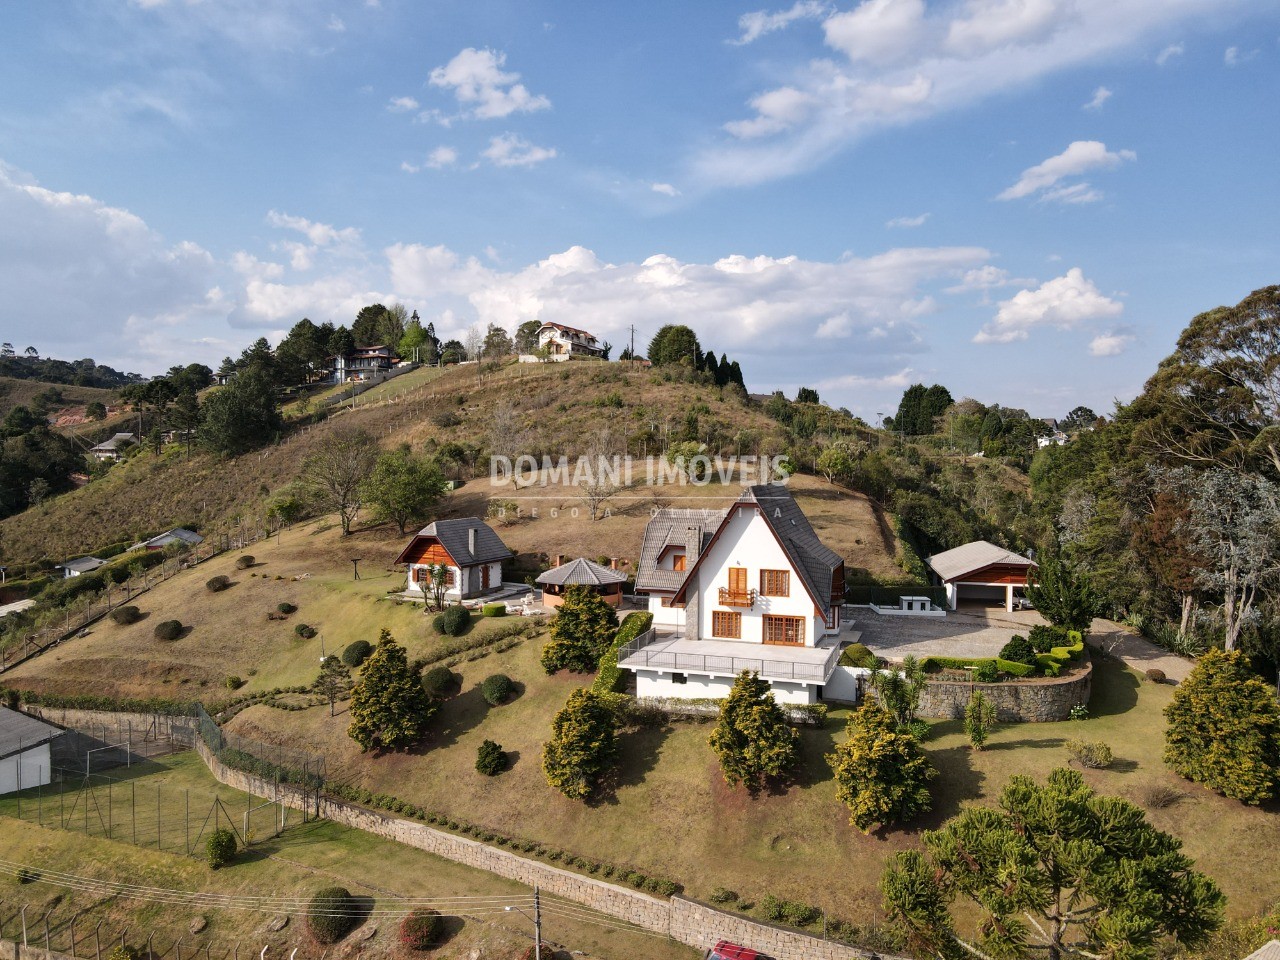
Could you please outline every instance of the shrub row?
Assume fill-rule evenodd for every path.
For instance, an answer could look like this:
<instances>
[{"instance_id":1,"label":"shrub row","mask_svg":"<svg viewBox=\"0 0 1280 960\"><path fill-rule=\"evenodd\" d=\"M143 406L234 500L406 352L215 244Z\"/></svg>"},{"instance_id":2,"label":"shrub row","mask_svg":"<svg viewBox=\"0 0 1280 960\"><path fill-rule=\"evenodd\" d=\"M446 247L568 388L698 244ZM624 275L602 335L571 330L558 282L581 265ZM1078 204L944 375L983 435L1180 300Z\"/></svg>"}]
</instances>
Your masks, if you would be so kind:
<instances>
[{"instance_id":1,"label":"shrub row","mask_svg":"<svg viewBox=\"0 0 1280 960\"><path fill-rule=\"evenodd\" d=\"M985 666L993 666L997 671L1021 678L1031 676L1037 672L1037 666L995 658L967 658L931 656L920 659L921 667L927 672L936 672L942 669L964 669L968 667L976 667L975 678L981 680L979 673Z\"/></svg>"},{"instance_id":2,"label":"shrub row","mask_svg":"<svg viewBox=\"0 0 1280 960\"><path fill-rule=\"evenodd\" d=\"M515 621L487 633L442 641L431 654L413 661L414 668L420 670L432 665L459 655L485 647L495 646L508 639L530 636L540 630L540 625L536 623Z\"/></svg>"},{"instance_id":3,"label":"shrub row","mask_svg":"<svg viewBox=\"0 0 1280 960\"><path fill-rule=\"evenodd\" d=\"M319 776L265 760L239 749L228 747L216 752L218 759L224 764L238 771L280 783L297 785L309 789L318 790L324 786L324 780Z\"/></svg>"},{"instance_id":4,"label":"shrub row","mask_svg":"<svg viewBox=\"0 0 1280 960\"><path fill-rule=\"evenodd\" d=\"M7 693L17 694L20 702L28 705L55 708L115 712L150 713L171 716L194 716L196 708L195 702L163 698L131 699L89 694L75 694L71 695L35 692L11 688Z\"/></svg>"},{"instance_id":5,"label":"shrub row","mask_svg":"<svg viewBox=\"0 0 1280 960\"><path fill-rule=\"evenodd\" d=\"M668 897L680 892L682 886L667 878L647 874L626 867L580 857L531 840L503 835L474 824L430 812L393 796L339 783L326 784L326 793L336 799L384 810L455 832L557 864L616 881L659 896Z\"/></svg>"},{"instance_id":6,"label":"shrub row","mask_svg":"<svg viewBox=\"0 0 1280 960\"><path fill-rule=\"evenodd\" d=\"M597 675L592 686L593 692L600 693L619 692L624 684L625 675L618 665L619 652L622 648L650 628L653 621L653 615L648 612L631 612L624 618L609 649L601 659Z\"/></svg>"}]
</instances>

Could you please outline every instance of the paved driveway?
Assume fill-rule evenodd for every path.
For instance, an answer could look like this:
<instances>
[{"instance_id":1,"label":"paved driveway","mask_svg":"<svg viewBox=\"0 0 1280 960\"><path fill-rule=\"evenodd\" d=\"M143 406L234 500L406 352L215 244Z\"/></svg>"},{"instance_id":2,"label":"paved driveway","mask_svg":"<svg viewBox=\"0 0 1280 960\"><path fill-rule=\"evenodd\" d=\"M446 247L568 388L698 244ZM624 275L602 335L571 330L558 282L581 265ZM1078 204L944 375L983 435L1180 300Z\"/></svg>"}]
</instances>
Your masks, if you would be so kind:
<instances>
[{"instance_id":1,"label":"paved driveway","mask_svg":"<svg viewBox=\"0 0 1280 960\"><path fill-rule=\"evenodd\" d=\"M1033 625L1044 622L1034 610L1008 613L1001 608L985 610L969 608L958 612L951 612L944 618L883 616L865 608L855 608L852 630L861 632L860 641L878 655L890 661L900 661L909 655L919 658L926 656L995 657L1014 634L1026 635Z\"/></svg>"}]
</instances>

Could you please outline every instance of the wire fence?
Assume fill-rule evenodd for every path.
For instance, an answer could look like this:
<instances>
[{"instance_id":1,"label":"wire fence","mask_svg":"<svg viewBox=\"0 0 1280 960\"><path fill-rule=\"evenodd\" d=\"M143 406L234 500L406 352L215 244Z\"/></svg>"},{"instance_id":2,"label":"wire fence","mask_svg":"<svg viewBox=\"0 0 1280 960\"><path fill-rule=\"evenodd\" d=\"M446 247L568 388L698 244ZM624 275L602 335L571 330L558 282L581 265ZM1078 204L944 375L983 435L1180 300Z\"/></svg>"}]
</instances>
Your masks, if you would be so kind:
<instances>
[{"instance_id":1,"label":"wire fence","mask_svg":"<svg viewBox=\"0 0 1280 960\"><path fill-rule=\"evenodd\" d=\"M237 770L271 780L278 784L287 784L318 792L323 789L326 780L327 766L324 756L300 750L262 742L224 731L199 703L194 706L194 716L177 721L173 726L174 736L190 741L187 745L192 747L197 736L220 761Z\"/></svg>"}]
</instances>

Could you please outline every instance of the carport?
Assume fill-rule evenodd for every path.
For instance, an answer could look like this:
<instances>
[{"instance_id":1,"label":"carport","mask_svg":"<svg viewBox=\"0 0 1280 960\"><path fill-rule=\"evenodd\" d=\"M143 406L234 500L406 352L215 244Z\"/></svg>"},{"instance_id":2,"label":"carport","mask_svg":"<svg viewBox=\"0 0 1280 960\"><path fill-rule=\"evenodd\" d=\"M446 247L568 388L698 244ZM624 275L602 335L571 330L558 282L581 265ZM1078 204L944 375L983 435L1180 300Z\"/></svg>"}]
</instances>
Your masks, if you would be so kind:
<instances>
[{"instance_id":1,"label":"carport","mask_svg":"<svg viewBox=\"0 0 1280 960\"><path fill-rule=\"evenodd\" d=\"M1013 612L1017 598L1024 594L1028 576L1037 564L1028 558L986 541L976 541L929 557L926 561L933 583L945 587L948 608L957 610L961 602L974 601L991 604L1002 603L1006 611Z\"/></svg>"}]
</instances>

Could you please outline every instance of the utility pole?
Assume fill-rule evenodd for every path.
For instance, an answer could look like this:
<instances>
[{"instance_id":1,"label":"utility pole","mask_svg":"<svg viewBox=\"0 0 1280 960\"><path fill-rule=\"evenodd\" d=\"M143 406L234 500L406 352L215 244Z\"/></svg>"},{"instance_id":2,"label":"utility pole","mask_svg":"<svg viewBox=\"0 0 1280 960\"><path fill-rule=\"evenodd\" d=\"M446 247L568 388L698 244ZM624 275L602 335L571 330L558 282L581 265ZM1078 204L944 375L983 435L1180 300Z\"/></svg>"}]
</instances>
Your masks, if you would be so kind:
<instances>
[{"instance_id":1,"label":"utility pole","mask_svg":"<svg viewBox=\"0 0 1280 960\"><path fill-rule=\"evenodd\" d=\"M539 886L535 885L534 892L534 911L535 933L535 960L541 960L541 945L542 941L541 932L540 893Z\"/></svg>"}]
</instances>

